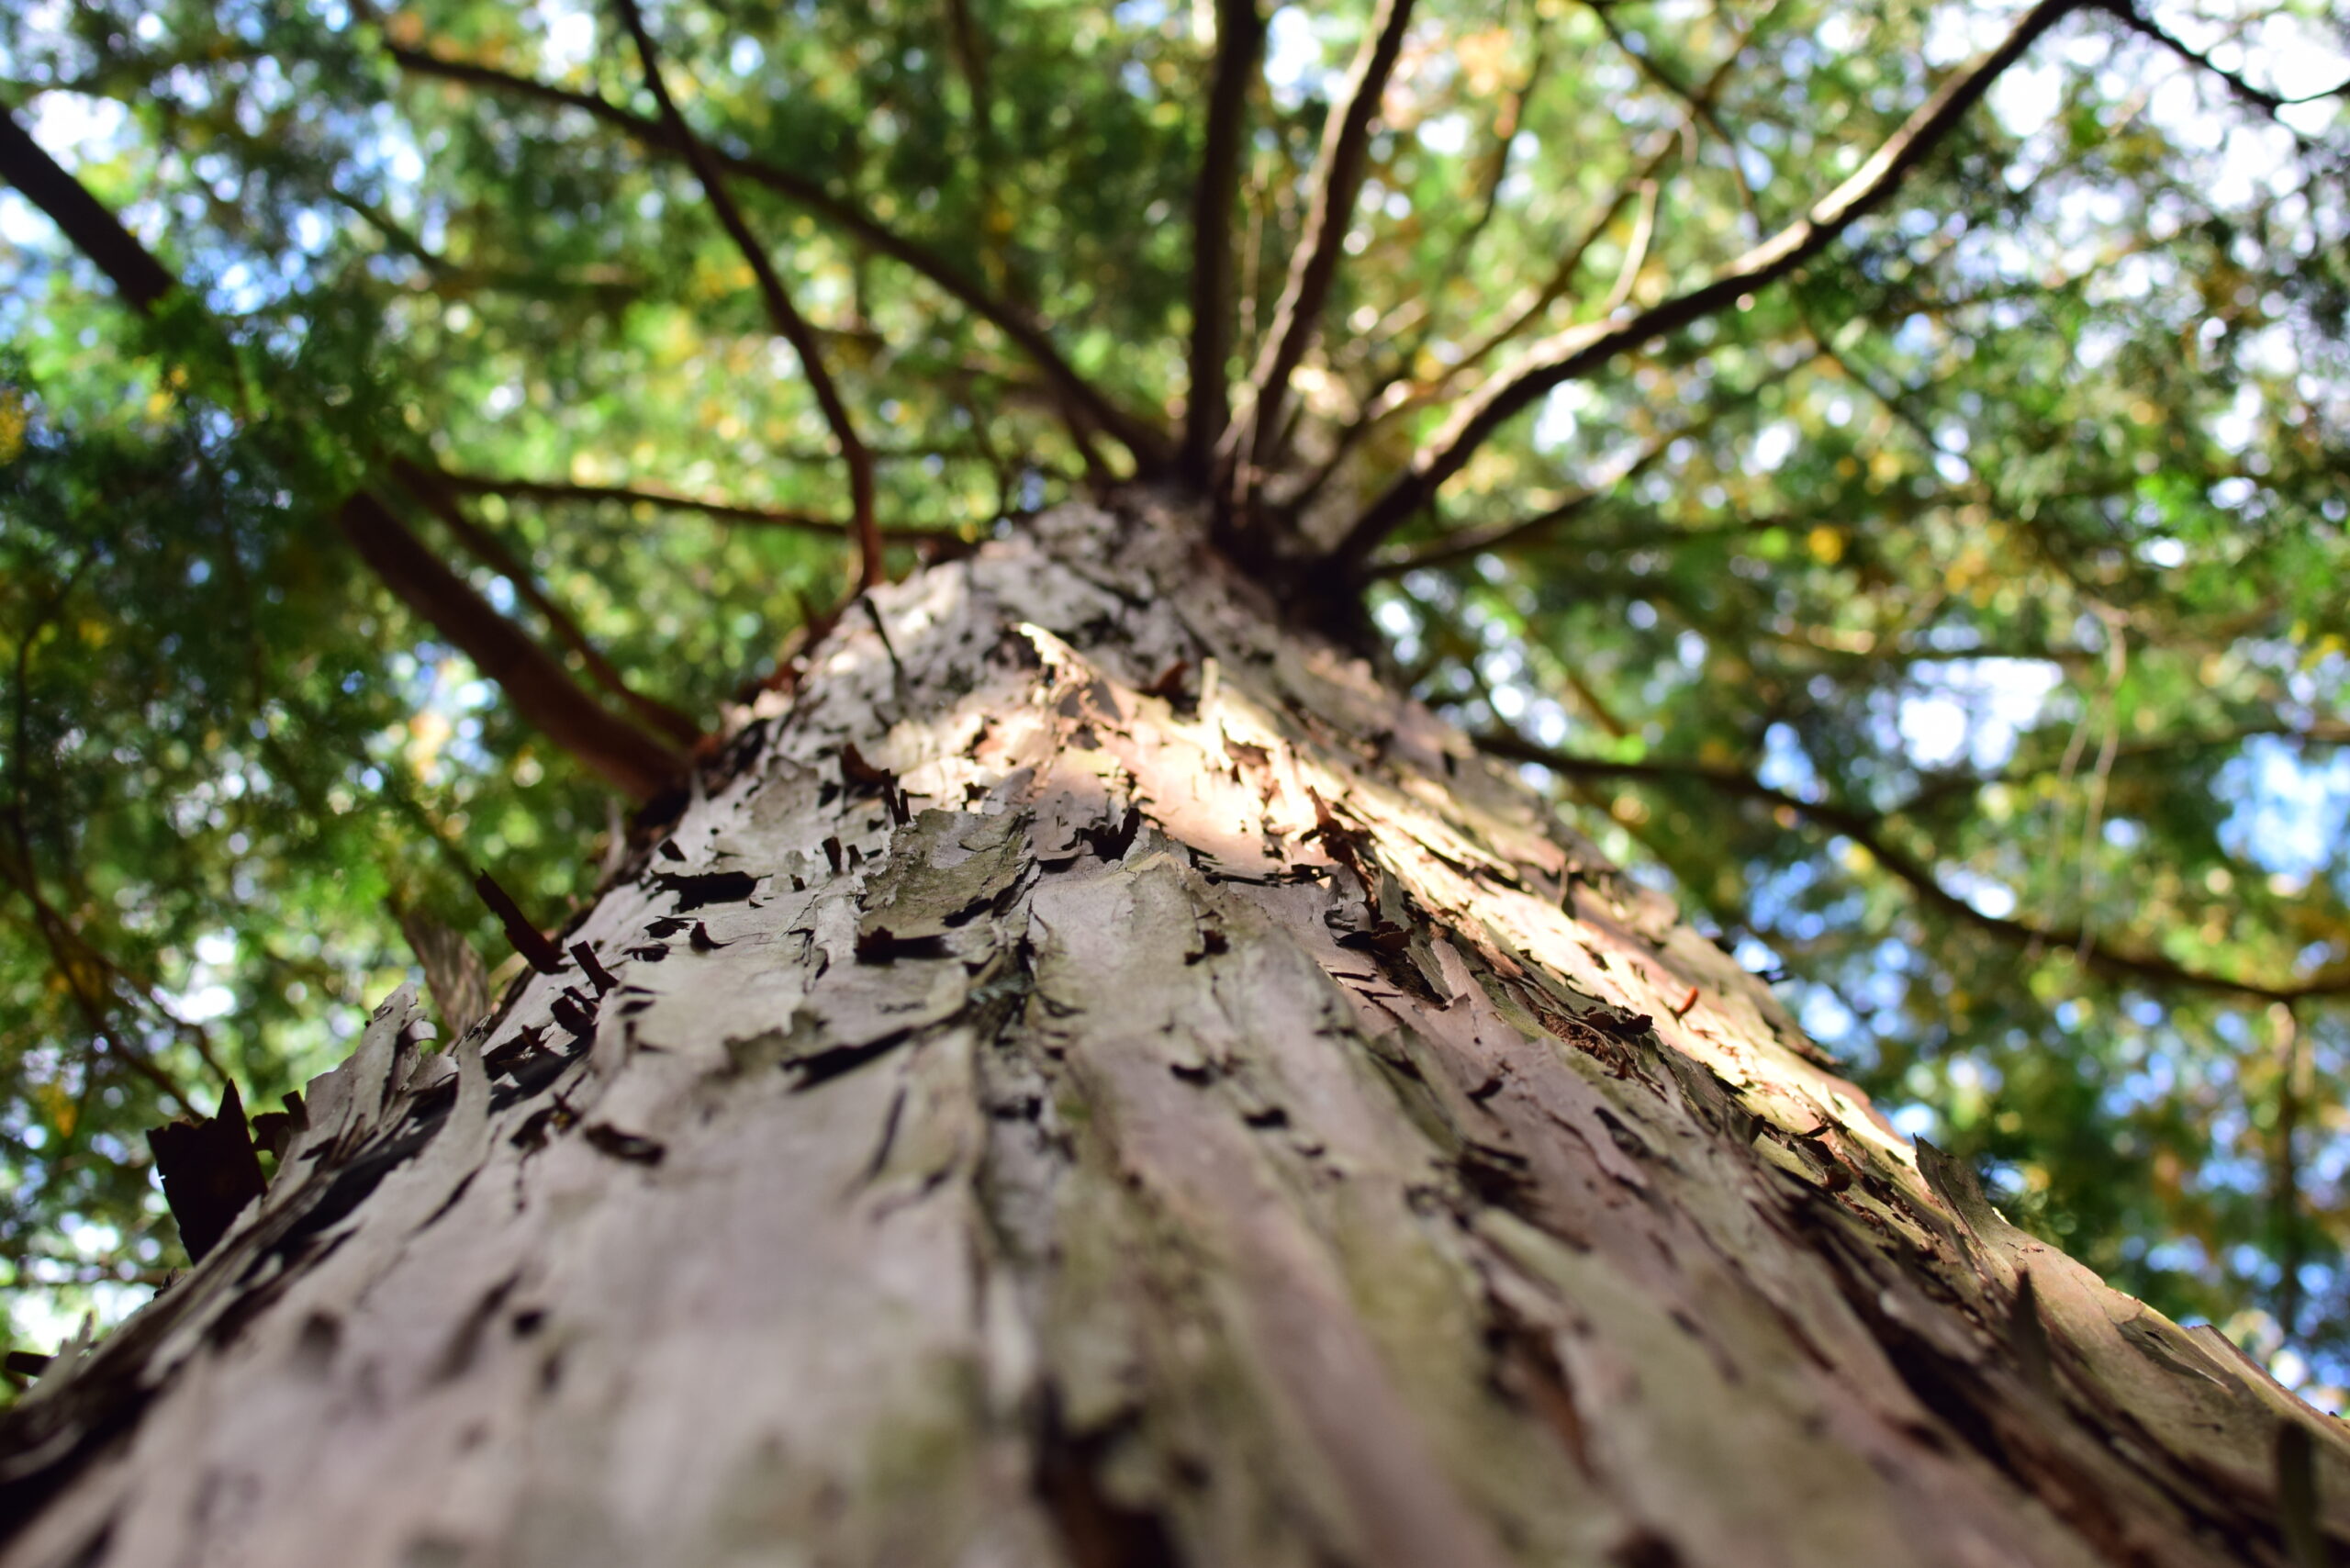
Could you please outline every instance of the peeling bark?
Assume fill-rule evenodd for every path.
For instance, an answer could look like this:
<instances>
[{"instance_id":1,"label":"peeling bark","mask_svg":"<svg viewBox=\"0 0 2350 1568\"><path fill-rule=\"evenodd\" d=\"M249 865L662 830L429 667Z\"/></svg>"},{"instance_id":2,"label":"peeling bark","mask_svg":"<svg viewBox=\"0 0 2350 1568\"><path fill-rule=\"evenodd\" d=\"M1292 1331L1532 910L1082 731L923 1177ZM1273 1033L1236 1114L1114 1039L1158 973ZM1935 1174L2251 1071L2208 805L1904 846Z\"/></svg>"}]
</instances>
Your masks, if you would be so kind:
<instances>
[{"instance_id":1,"label":"peeling bark","mask_svg":"<svg viewBox=\"0 0 2350 1568\"><path fill-rule=\"evenodd\" d=\"M2185 1331L2003 1221L1962 1167L1896 1135L1753 980L1363 666L1283 627L1185 517L1136 496L1039 518L1025 535L878 592L818 650L798 699L763 698L670 829L559 940L566 957L444 1051L420 1052L414 997L388 1001L350 1062L313 1083L276 1176L196 1270L90 1351L51 1369L0 1430L6 1564L497 1564L1639 1565L2288 1563L2350 1529L2350 1448L2212 1331Z\"/></svg>"}]
</instances>

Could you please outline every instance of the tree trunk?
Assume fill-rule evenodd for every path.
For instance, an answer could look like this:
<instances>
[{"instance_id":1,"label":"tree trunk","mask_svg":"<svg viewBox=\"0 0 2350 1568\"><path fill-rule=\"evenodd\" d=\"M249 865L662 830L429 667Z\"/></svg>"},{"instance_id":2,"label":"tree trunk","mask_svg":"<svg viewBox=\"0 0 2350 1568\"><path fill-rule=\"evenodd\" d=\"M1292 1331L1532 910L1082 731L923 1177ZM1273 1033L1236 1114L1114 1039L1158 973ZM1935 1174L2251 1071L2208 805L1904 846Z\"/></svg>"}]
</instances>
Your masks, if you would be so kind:
<instances>
[{"instance_id":1,"label":"tree trunk","mask_svg":"<svg viewBox=\"0 0 2350 1568\"><path fill-rule=\"evenodd\" d=\"M1133 495L1036 519L1020 537L871 596L819 651L796 700L773 697L706 774L673 830L565 934L570 968L520 980L501 1009L448 1051L420 1055L408 992L380 1011L351 1062L317 1081L275 1182L199 1267L86 1355L60 1364L5 1422L6 1565L1296 1565L2312 1564L2350 1525L2350 1453L2335 1432L2208 1328L2187 1332L2002 1221L1964 1170L1895 1135L1748 976L1364 666L1284 627L1176 508Z\"/></svg>"}]
</instances>

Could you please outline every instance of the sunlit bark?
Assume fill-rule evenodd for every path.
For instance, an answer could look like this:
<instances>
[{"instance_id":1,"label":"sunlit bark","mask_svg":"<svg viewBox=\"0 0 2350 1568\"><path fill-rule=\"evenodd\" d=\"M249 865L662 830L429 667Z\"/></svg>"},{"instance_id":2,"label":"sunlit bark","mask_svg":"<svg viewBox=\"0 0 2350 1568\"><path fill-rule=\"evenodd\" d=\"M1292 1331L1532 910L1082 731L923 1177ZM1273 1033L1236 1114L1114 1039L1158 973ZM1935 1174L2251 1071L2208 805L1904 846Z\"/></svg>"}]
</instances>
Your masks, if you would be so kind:
<instances>
[{"instance_id":1,"label":"sunlit bark","mask_svg":"<svg viewBox=\"0 0 2350 1568\"><path fill-rule=\"evenodd\" d=\"M571 968L532 976L453 1050L419 1052L406 995L386 1003L352 1062L317 1082L274 1185L194 1274L26 1399L5 1425L6 1564L1865 1564L2281 1563L2322 1524L2350 1537L2350 1461L2338 1436L2208 1330L2186 1332L2001 1221L1964 1172L1895 1136L1748 976L1363 666L1292 631L1204 548L1192 520L1137 498L1046 515L1021 537L879 592L817 651L797 698L750 711L687 806L562 938Z\"/></svg>"}]
</instances>

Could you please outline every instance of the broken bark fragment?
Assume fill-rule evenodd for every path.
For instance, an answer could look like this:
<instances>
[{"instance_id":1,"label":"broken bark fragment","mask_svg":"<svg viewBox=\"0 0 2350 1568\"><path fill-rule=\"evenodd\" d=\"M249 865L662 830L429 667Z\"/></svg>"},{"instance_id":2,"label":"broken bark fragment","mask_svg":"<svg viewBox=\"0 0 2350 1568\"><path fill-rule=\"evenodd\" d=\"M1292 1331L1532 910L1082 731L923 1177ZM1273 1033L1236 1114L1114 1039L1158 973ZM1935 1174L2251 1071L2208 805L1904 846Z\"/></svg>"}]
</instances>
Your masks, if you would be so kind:
<instances>
[{"instance_id":1,"label":"broken bark fragment","mask_svg":"<svg viewBox=\"0 0 2350 1568\"><path fill-rule=\"evenodd\" d=\"M169 1205L190 1259L198 1261L211 1250L243 1209L262 1195L265 1183L236 1084L231 1081L224 1090L219 1113L208 1119L186 1118L149 1131L148 1139Z\"/></svg>"},{"instance_id":2,"label":"broken bark fragment","mask_svg":"<svg viewBox=\"0 0 2350 1568\"><path fill-rule=\"evenodd\" d=\"M653 885L660 890L676 894L678 913L687 913L714 904L746 902L755 892L758 879L749 873L738 870L693 874L660 874L652 879Z\"/></svg>"}]
</instances>

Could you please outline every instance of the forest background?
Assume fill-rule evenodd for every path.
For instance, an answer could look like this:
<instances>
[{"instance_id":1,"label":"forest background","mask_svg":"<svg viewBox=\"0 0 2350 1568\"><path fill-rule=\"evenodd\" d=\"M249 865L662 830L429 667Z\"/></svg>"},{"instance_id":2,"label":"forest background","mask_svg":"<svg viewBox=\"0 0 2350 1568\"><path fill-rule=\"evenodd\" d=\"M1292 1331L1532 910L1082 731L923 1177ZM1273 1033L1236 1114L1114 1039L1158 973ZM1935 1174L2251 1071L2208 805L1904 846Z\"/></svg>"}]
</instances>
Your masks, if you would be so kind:
<instances>
[{"instance_id":1,"label":"forest background","mask_svg":"<svg viewBox=\"0 0 2350 1568\"><path fill-rule=\"evenodd\" d=\"M1415 690L1546 785L1578 824L1762 973L1897 1124L1976 1161L2009 1213L2178 1318L2212 1320L2322 1406L2350 1386L2350 30L2322 4L2118 4L2064 17L1864 220L1789 274L1548 391L1366 558L1370 623ZM683 747L773 670L844 591L850 507L831 422L736 243L676 151L616 17L569 4L46 4L0 16L0 95L25 130L192 286L150 317L17 191L0 191L0 1280L13 1346L48 1351L88 1312L117 1320L184 1262L142 1133L236 1085L258 1107L330 1065L440 930L505 954L476 866L547 924L594 890L626 803L368 568L331 520L362 477L428 463L406 516L417 537L643 732ZM870 445L890 569L1001 532L1145 455L1070 434L1071 383L1147 431L1183 416L1219 6L957 0L758 7L713 1L650 11L683 108L720 154ZM1652 310L1804 213L2012 17L1906 0L1426 0L1399 32L1319 343L1299 365L1296 442L1333 516L1362 509L1471 388L1540 335ZM1217 236L1233 256L1234 366L1274 319L1331 111L1375 17L1346 5L1270 12Z\"/></svg>"}]
</instances>

